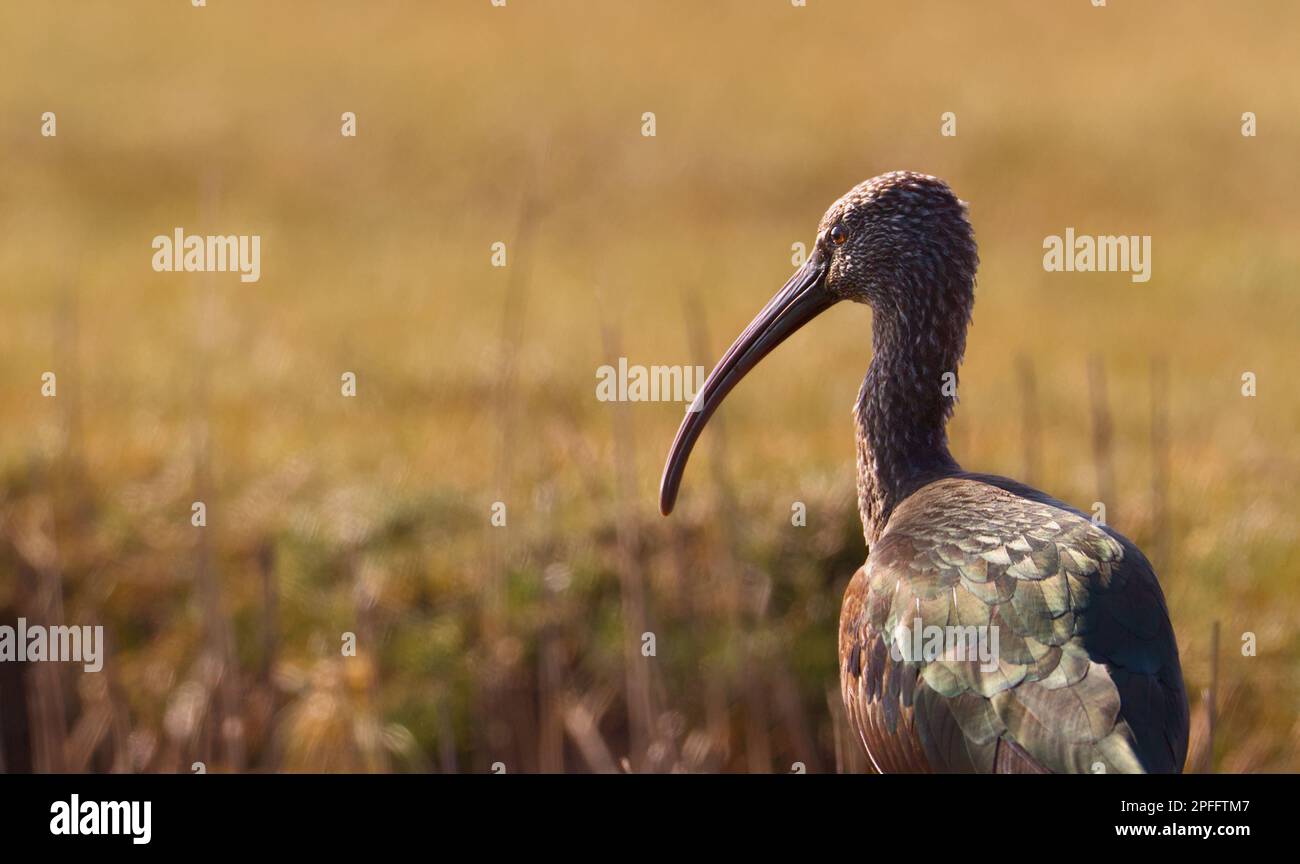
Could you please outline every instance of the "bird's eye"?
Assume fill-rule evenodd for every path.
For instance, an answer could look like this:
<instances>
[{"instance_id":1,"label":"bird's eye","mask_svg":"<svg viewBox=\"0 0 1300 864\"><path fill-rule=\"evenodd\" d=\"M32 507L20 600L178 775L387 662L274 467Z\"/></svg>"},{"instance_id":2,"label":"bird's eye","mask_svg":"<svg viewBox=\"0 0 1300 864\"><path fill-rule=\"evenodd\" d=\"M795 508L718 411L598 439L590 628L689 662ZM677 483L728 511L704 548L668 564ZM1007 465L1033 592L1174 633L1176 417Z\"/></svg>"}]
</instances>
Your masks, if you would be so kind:
<instances>
[{"instance_id":1,"label":"bird's eye","mask_svg":"<svg viewBox=\"0 0 1300 864\"><path fill-rule=\"evenodd\" d=\"M845 243L847 239L847 233L842 226L837 224L830 229L829 236L832 242L837 246Z\"/></svg>"}]
</instances>

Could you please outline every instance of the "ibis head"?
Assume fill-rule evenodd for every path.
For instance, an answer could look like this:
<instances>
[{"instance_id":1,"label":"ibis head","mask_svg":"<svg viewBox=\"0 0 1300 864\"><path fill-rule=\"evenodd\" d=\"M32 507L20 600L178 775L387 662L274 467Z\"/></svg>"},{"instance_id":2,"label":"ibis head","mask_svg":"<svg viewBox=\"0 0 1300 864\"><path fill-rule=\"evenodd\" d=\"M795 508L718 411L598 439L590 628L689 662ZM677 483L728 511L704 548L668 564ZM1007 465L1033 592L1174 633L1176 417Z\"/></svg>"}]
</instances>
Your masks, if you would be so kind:
<instances>
[{"instance_id":1,"label":"ibis head","mask_svg":"<svg viewBox=\"0 0 1300 864\"><path fill-rule=\"evenodd\" d=\"M894 346L902 355L924 350L959 362L971 311L977 258L975 243L964 205L940 178L911 172L891 172L865 181L834 202L822 217L811 255L738 337L708 376L680 427L668 456L660 488L660 509L666 516L673 509L689 455L704 426L731 389L777 345L825 310L845 299L871 305L877 334L885 332L912 344ZM877 354L883 349L877 336Z\"/></svg>"}]
</instances>

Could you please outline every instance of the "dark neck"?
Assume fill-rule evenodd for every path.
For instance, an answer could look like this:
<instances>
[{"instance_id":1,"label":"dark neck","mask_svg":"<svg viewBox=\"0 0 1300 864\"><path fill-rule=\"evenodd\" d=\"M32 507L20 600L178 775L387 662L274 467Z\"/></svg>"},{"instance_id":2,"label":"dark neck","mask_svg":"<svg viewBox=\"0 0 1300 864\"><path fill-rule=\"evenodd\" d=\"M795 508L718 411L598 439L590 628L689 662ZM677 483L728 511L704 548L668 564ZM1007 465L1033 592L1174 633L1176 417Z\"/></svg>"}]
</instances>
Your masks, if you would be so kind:
<instances>
[{"instance_id":1,"label":"dark neck","mask_svg":"<svg viewBox=\"0 0 1300 864\"><path fill-rule=\"evenodd\" d=\"M873 358L862 387L856 409L859 508L868 545L875 544L893 511L903 500L926 481L961 470L947 449L946 424L953 407L957 369L964 351L965 319L944 326L923 312L902 316L892 311L873 320ZM952 373L951 383L945 386L945 373Z\"/></svg>"}]
</instances>

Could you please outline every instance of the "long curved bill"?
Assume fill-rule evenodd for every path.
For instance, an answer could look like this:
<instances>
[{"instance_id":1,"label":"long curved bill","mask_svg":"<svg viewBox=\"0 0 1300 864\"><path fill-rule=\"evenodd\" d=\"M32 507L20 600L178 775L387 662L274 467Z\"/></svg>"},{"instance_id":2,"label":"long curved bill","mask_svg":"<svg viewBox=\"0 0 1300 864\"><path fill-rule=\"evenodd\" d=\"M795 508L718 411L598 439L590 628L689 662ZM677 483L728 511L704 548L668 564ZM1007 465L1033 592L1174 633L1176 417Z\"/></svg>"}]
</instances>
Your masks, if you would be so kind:
<instances>
[{"instance_id":1,"label":"long curved bill","mask_svg":"<svg viewBox=\"0 0 1300 864\"><path fill-rule=\"evenodd\" d=\"M666 516L673 510L687 461L694 445L711 416L734 386L770 352L790 335L833 304L836 300L824 286L826 265L819 250L799 269L738 337L711 372L690 407L678 431L667 458L660 489L660 511Z\"/></svg>"}]
</instances>

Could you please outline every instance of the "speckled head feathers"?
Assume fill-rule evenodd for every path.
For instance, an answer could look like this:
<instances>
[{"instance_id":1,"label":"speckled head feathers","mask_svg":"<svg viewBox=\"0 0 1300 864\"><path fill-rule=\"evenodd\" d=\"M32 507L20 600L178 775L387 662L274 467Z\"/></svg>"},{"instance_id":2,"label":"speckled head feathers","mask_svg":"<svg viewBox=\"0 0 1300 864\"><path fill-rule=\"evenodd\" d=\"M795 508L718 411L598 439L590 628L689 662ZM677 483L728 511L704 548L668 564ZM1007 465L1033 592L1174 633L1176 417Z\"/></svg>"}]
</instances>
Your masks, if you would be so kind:
<instances>
[{"instance_id":1,"label":"speckled head feathers","mask_svg":"<svg viewBox=\"0 0 1300 864\"><path fill-rule=\"evenodd\" d=\"M933 318L924 312L950 312L964 323L968 321L973 300L974 277L978 262L975 242L964 204L940 178L913 172L900 171L882 174L856 186L830 206L819 225L817 243L829 260L826 284L838 297L870 303L878 314Z\"/></svg>"}]
</instances>

